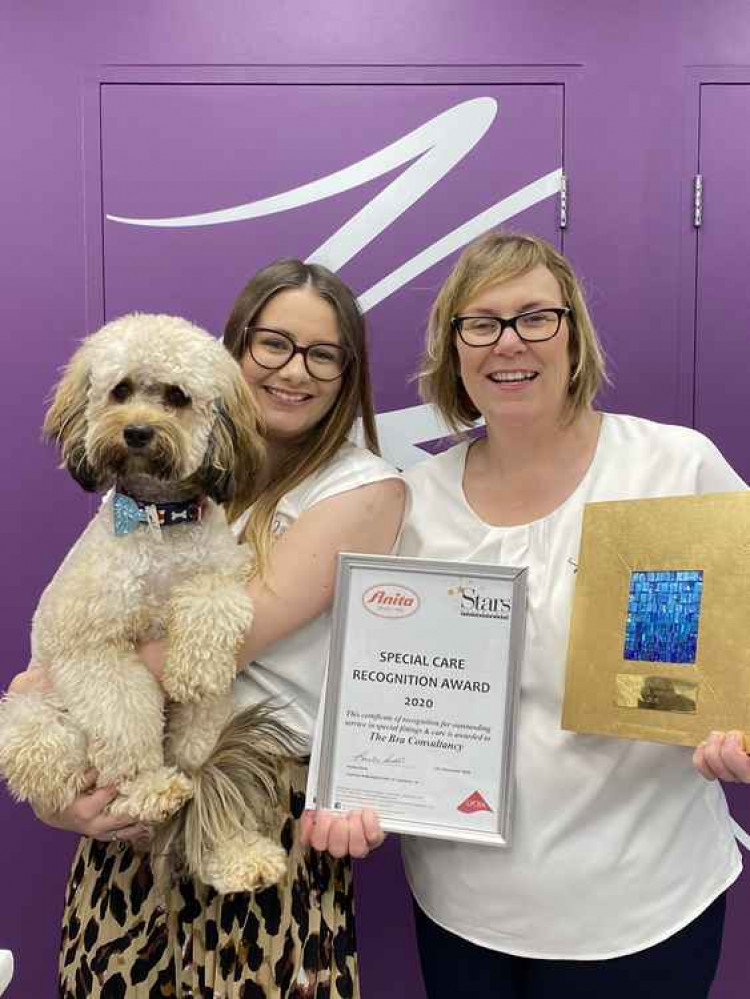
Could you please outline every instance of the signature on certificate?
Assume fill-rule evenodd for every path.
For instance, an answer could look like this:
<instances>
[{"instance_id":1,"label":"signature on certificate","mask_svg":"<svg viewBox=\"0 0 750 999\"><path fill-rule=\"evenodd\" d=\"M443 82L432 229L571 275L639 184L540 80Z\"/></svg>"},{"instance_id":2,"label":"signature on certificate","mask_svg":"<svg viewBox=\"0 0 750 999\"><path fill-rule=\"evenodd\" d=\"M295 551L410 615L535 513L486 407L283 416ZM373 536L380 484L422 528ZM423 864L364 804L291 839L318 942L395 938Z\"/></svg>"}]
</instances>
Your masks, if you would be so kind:
<instances>
[{"instance_id":1,"label":"signature on certificate","mask_svg":"<svg viewBox=\"0 0 750 999\"><path fill-rule=\"evenodd\" d=\"M403 766L406 759L404 756L398 756L391 754L382 757L364 751L356 754L350 761L350 765L355 764L373 764L383 766Z\"/></svg>"}]
</instances>

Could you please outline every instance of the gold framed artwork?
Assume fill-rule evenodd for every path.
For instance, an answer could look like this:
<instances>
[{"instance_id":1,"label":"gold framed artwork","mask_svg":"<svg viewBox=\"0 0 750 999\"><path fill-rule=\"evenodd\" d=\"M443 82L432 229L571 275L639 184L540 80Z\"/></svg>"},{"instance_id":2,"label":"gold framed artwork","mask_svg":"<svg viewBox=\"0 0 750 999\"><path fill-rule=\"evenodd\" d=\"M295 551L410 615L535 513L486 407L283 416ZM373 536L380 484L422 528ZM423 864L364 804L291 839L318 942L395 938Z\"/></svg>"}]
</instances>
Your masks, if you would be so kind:
<instances>
[{"instance_id":1,"label":"gold framed artwork","mask_svg":"<svg viewBox=\"0 0 750 999\"><path fill-rule=\"evenodd\" d=\"M569 643L562 725L565 730L692 746L699 744L713 730L742 730L750 743L750 491L706 495L595 503L585 507Z\"/></svg>"}]
</instances>

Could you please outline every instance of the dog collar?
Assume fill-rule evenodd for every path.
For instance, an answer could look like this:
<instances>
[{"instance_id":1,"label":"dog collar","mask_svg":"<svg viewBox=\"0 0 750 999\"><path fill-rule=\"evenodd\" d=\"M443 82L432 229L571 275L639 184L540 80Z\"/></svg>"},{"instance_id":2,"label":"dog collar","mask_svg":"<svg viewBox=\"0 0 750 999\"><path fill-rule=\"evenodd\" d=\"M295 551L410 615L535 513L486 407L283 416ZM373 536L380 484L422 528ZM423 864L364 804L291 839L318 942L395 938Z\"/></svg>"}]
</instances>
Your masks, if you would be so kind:
<instances>
[{"instance_id":1,"label":"dog collar","mask_svg":"<svg viewBox=\"0 0 750 999\"><path fill-rule=\"evenodd\" d=\"M157 503L149 503L138 500L124 493L116 492L113 501L113 514L114 532L116 536L127 535L142 525L146 525L157 528L189 523L197 523L201 521L206 500L198 497L186 501Z\"/></svg>"}]
</instances>

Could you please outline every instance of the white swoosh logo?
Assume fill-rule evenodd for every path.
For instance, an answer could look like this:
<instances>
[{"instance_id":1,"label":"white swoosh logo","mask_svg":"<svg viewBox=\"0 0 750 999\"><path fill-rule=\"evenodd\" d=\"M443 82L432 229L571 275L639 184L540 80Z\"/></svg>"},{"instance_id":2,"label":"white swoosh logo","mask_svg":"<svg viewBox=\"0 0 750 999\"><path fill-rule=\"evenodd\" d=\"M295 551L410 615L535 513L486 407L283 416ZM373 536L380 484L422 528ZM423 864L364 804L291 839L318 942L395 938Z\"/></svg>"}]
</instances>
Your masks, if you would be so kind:
<instances>
[{"instance_id":1,"label":"white swoosh logo","mask_svg":"<svg viewBox=\"0 0 750 999\"><path fill-rule=\"evenodd\" d=\"M498 110L495 98L483 97L463 102L444 112L395 142L371 155L341 170L312 182L267 198L225 209L198 214L163 218L137 218L107 215L108 220L131 225L164 228L176 228L223 224L263 217L317 202L360 186L420 157L418 161L407 169L340 229L316 251L316 259L333 270L343 266L357 251L352 247L366 245L436 183L471 151L493 122Z\"/></svg>"},{"instance_id":2,"label":"white swoosh logo","mask_svg":"<svg viewBox=\"0 0 750 999\"><path fill-rule=\"evenodd\" d=\"M186 228L234 223L284 212L332 197L362 185L406 164L410 164L401 174L308 256L308 261L321 263L333 270L340 269L401 216L465 158L486 133L498 114L498 102L492 97L483 97L461 102L377 152L341 170L285 192L229 208L197 214L160 218L138 218L107 214L109 222L153 228ZM461 248L480 234L559 192L562 171L558 168L506 197L407 260L359 296L362 312L368 311L406 285L410 281ZM418 406L378 415L384 453L396 464L405 468L424 458L424 452L417 447L418 442L443 436L448 432L430 406Z\"/></svg>"}]
</instances>

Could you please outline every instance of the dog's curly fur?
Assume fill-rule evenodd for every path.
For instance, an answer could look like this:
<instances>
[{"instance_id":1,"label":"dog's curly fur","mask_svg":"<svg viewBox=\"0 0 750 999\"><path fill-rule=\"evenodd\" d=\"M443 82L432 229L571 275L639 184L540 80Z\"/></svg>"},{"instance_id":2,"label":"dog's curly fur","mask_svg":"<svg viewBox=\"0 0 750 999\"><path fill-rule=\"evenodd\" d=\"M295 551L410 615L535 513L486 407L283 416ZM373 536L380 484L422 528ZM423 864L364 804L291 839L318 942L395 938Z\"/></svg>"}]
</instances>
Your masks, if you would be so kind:
<instances>
[{"instance_id":1,"label":"dog's curly fur","mask_svg":"<svg viewBox=\"0 0 750 999\"><path fill-rule=\"evenodd\" d=\"M273 777L281 757L295 752L294 738L264 710L232 719L231 689L238 646L252 622L252 606L245 584L249 557L230 532L220 505L238 488L244 495L264 456L256 408L236 362L217 340L182 318L135 313L109 323L82 343L64 373L44 422L45 435L59 445L64 465L84 489L101 492L111 487L151 504L202 498L202 521L162 527L143 525L123 537L114 534L112 496L107 498L44 592L32 622L32 655L49 669L52 692L8 694L0 705L0 769L16 798L29 801L41 814L65 809L85 785L88 768L97 770L99 785L116 784L120 792L110 810L154 825L184 811L164 839L173 841L178 831L180 859L188 871L221 891L250 890L279 880L285 868L284 851L253 826L252 814L267 816L275 794ZM163 684L172 702L165 708L164 693L136 653L136 642L165 635L169 644Z\"/></svg>"}]
</instances>

